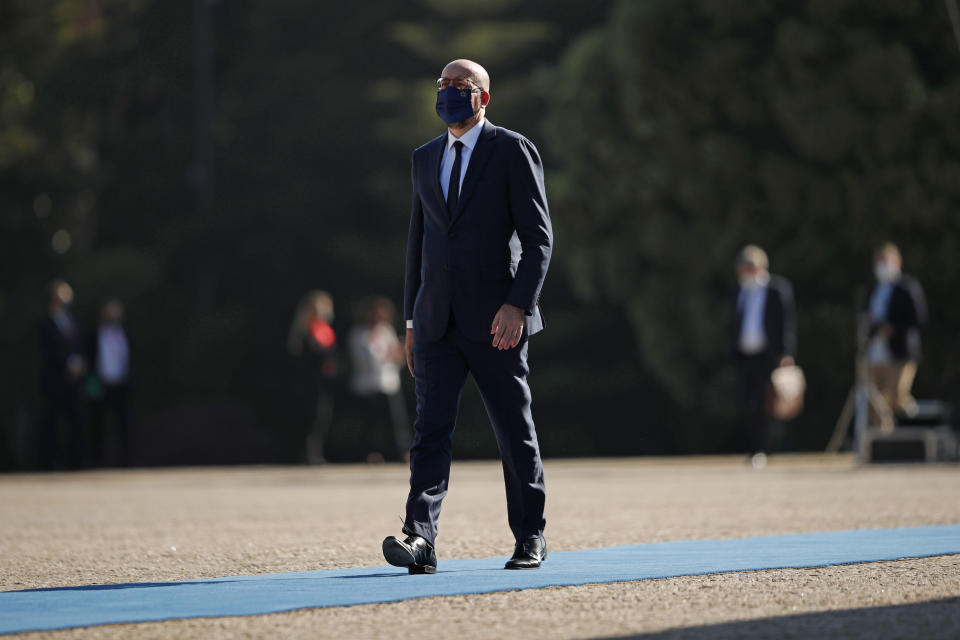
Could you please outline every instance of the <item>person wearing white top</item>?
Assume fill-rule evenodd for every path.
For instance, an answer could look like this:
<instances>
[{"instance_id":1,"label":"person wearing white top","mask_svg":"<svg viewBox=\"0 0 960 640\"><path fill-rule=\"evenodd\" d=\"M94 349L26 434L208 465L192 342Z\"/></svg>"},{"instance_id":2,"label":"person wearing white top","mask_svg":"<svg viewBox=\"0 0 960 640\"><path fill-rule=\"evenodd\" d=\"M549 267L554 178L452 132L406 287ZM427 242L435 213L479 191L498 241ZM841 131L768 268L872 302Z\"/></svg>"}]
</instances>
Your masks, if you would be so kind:
<instances>
[{"instance_id":1,"label":"person wearing white top","mask_svg":"<svg viewBox=\"0 0 960 640\"><path fill-rule=\"evenodd\" d=\"M362 322L352 328L348 340L348 346L352 369L350 388L361 404L363 420L363 439L368 451L367 462L379 462L385 459L382 449L385 443L391 450L388 455L394 459L407 459L411 439L409 421L401 388L400 369L405 360L405 354L393 325L395 314L393 304L385 298L374 298L361 307ZM378 435L389 424L392 442L386 444Z\"/></svg>"},{"instance_id":2,"label":"person wearing white top","mask_svg":"<svg viewBox=\"0 0 960 640\"><path fill-rule=\"evenodd\" d=\"M102 306L99 324L89 339L88 352L94 378L85 385L90 402L90 426L88 442L88 458L94 466L115 463L119 466L130 466L133 462L132 451L131 390L131 349L124 323L124 308L120 300L110 299ZM106 438L105 418L108 413L114 417L115 429L115 445Z\"/></svg>"}]
</instances>

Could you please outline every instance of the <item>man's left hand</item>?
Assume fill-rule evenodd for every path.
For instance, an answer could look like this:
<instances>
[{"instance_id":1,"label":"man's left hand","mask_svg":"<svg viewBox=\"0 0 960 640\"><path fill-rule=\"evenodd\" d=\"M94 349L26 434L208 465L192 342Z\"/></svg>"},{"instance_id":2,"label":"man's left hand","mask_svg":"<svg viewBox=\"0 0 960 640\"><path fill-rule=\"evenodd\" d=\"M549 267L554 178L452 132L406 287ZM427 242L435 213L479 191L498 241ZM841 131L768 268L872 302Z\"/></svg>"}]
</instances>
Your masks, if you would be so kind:
<instances>
[{"instance_id":1,"label":"man's left hand","mask_svg":"<svg viewBox=\"0 0 960 640\"><path fill-rule=\"evenodd\" d=\"M494 335L492 346L500 350L505 350L515 347L519 343L523 330L525 313L521 308L505 303L500 307L493 320L490 333Z\"/></svg>"}]
</instances>

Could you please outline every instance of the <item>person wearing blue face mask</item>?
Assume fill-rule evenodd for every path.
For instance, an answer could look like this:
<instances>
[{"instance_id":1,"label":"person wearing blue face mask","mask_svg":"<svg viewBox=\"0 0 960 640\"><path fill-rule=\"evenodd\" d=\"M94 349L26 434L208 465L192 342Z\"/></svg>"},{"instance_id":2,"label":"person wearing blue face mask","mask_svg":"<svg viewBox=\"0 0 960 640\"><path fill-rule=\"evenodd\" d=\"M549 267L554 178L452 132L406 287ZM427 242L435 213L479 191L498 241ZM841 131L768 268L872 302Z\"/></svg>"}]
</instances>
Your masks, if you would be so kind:
<instances>
[{"instance_id":1,"label":"person wearing blue face mask","mask_svg":"<svg viewBox=\"0 0 960 640\"><path fill-rule=\"evenodd\" d=\"M865 299L862 310L862 326L866 328L867 343L865 353L867 379L883 398L891 411L880 416L871 404L870 423L888 431L894 427L892 412L899 412L912 416L918 408L910 392L921 356L920 330L927 320L927 305L922 286L915 278L902 273L902 257L897 245L887 242L874 253L874 273L876 281Z\"/></svg>"},{"instance_id":2,"label":"person wearing blue face mask","mask_svg":"<svg viewBox=\"0 0 960 640\"><path fill-rule=\"evenodd\" d=\"M408 369L415 379L417 406L414 441L410 451L410 486L402 537L389 536L382 542L385 560L412 573L436 573L435 542L441 503L446 495L452 455L451 441L461 393L468 373L472 374L485 404L500 449L506 487L509 525L516 543L507 569L535 569L546 559L544 475L532 413L528 374L528 338L544 328L539 302L552 251L553 237L545 191L543 167L536 147L524 136L491 123L484 117L491 98L489 74L478 63L460 59L447 64L437 81L436 113L446 125L445 133L414 151L412 158L413 199L406 258L404 311L407 322L405 350Z\"/></svg>"}]
</instances>

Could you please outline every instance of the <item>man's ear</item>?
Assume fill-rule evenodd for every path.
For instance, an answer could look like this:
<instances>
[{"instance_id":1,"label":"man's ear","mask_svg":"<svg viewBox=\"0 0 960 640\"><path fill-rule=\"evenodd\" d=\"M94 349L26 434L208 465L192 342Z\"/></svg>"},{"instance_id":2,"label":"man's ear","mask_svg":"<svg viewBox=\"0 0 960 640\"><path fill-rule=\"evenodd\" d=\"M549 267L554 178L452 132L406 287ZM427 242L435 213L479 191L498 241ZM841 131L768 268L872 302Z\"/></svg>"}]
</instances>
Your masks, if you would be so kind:
<instances>
[{"instance_id":1,"label":"man's ear","mask_svg":"<svg viewBox=\"0 0 960 640\"><path fill-rule=\"evenodd\" d=\"M481 91L481 106L486 107L488 104L490 100L490 95L489 93L485 91Z\"/></svg>"}]
</instances>

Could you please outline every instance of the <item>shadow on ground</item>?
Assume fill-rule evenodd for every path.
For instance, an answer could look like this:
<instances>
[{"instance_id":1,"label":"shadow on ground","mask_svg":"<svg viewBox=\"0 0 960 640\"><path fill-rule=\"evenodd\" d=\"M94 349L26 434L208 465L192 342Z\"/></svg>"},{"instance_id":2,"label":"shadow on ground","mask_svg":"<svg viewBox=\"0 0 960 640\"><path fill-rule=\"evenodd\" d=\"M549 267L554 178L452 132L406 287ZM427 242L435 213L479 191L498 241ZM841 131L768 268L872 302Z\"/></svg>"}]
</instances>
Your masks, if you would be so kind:
<instances>
[{"instance_id":1,"label":"shadow on ground","mask_svg":"<svg viewBox=\"0 0 960 640\"><path fill-rule=\"evenodd\" d=\"M960 638L960 597L933 601L893 606L828 611L744 621L731 622L674 629L658 632L626 636L616 636L617 640L628 638L651 640L684 640L750 638L774 638L778 639L801 638L835 639L865 638L915 638L953 640Z\"/></svg>"}]
</instances>

